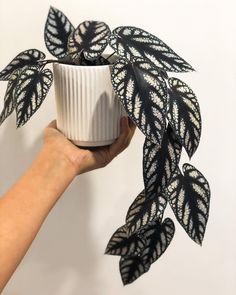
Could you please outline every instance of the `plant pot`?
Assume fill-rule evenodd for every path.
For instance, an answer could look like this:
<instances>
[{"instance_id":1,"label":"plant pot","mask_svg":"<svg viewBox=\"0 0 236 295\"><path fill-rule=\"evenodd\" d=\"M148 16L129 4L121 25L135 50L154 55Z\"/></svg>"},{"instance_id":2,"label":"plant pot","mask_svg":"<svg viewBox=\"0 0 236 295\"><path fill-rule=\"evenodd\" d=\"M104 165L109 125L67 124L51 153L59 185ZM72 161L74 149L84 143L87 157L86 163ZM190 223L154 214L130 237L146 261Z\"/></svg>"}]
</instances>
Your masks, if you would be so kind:
<instances>
[{"instance_id":1,"label":"plant pot","mask_svg":"<svg viewBox=\"0 0 236 295\"><path fill-rule=\"evenodd\" d=\"M112 87L110 76L111 65L88 66L70 65L66 64L54 63L53 66L57 116L57 128L69 139L75 144L79 146L101 146L111 144L119 136L120 130L120 120L121 116L127 115L117 96L116 96Z\"/></svg>"}]
</instances>

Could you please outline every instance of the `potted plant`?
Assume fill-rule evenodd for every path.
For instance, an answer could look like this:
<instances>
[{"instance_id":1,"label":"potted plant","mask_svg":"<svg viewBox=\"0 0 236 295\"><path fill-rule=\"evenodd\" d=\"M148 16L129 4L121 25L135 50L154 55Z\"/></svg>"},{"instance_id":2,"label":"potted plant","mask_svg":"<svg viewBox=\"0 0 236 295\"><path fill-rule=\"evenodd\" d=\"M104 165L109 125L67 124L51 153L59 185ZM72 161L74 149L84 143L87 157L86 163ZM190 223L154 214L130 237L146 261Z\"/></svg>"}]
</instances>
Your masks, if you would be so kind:
<instances>
[{"instance_id":1,"label":"potted plant","mask_svg":"<svg viewBox=\"0 0 236 295\"><path fill-rule=\"evenodd\" d=\"M175 232L174 222L168 217L164 219L165 208L169 203L177 219L191 239L198 244L202 244L208 219L210 199L210 190L208 182L201 172L189 163L182 164L182 172L179 166L181 154L183 147L191 159L199 144L201 133L201 121L200 108L196 96L190 87L180 79L168 76L169 72L184 72L193 71L192 66L179 56L168 46L157 37L139 28L127 26L119 27L111 31L104 22L92 21L86 21L82 23L75 29L66 16L58 9L51 6L45 27L45 41L48 51L58 59L54 60L45 60L45 54L36 49L27 50L16 56L13 60L0 74L0 79L9 81L4 101L4 108L0 117L1 124L15 109L18 127L23 126L39 108L47 94L53 79L53 74L51 70L44 67L51 63L55 63L54 67L55 83L72 85L70 92L78 92L77 74L65 83L64 78L59 78L57 71L62 72L68 67L74 71L85 69L94 69L105 68L110 69L110 80L115 94L114 98L121 103L125 111L145 136L143 148L143 175L144 187L128 209L124 224L117 229L110 239L104 253L120 256L120 272L124 284L129 284L148 271L151 265L163 254L170 244ZM113 56L108 57L102 54L108 45L114 50ZM79 87L87 87L82 82ZM71 102L72 106L71 113L75 106ZM61 98L63 103L63 94Z\"/></svg>"}]
</instances>

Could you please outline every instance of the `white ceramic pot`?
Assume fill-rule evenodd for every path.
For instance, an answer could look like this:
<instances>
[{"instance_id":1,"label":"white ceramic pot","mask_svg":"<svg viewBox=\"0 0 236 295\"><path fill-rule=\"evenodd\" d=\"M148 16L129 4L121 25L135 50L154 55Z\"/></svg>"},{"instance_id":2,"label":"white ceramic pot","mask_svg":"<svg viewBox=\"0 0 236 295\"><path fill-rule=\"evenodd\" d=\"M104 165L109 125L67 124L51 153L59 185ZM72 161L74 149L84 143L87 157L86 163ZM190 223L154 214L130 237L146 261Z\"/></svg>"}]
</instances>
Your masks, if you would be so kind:
<instances>
[{"instance_id":1,"label":"white ceramic pot","mask_svg":"<svg viewBox=\"0 0 236 295\"><path fill-rule=\"evenodd\" d=\"M83 66L54 63L53 66L57 116L57 128L69 139L75 144L81 146L99 146L111 144L119 135L120 131L120 126L119 124L121 116L127 115L117 96L115 94L113 90L110 78L111 65L91 66Z\"/></svg>"}]
</instances>

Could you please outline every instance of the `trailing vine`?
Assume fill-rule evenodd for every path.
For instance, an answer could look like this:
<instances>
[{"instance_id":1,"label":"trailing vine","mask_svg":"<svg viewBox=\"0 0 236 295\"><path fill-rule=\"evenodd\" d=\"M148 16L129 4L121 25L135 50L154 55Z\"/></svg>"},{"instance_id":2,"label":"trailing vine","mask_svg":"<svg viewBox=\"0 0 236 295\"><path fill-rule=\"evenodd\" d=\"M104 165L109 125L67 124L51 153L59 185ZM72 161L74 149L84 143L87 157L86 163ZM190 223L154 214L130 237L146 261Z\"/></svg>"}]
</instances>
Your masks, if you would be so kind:
<instances>
[{"instance_id":1,"label":"trailing vine","mask_svg":"<svg viewBox=\"0 0 236 295\"><path fill-rule=\"evenodd\" d=\"M47 49L56 59L45 60L45 54L37 49L28 49L18 54L0 73L0 80L9 81L4 99L4 107L0 115L0 125L14 110L16 114L16 123L17 127L23 126L39 108L44 100L53 82L53 74L51 70L45 67L54 62L77 65L111 65L111 83L116 94L129 116L145 136L143 147L143 189L136 197L128 210L124 223L114 232L107 245L105 253L120 256L120 271L123 283L128 285L150 269L151 265L164 253L172 241L175 231L174 222L169 218L164 218L166 205L170 205L178 221L192 240L201 245L203 240L208 219L210 200L210 190L208 182L201 172L188 163L183 164L181 172L179 165L182 151L184 148L191 160L199 145L202 127L199 103L193 90L184 82L178 78L169 77L169 73L177 73L193 71L193 67L177 54L166 44L157 37L137 27L126 26L118 27L111 31L107 24L97 21L84 21L76 29L65 15L58 9L50 7L44 31L44 38ZM107 45L114 50L108 57L102 55ZM114 54L117 60L111 64L109 60Z\"/></svg>"}]
</instances>

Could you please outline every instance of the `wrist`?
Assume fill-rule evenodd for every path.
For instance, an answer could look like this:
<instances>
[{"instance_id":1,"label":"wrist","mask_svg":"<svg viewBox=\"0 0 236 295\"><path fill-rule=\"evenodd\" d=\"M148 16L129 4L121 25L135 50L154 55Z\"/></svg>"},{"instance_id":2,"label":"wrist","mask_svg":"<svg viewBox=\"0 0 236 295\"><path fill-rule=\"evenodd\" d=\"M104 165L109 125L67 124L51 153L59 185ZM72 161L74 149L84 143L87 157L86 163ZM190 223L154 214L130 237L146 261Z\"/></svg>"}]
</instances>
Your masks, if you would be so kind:
<instances>
[{"instance_id":1,"label":"wrist","mask_svg":"<svg viewBox=\"0 0 236 295\"><path fill-rule=\"evenodd\" d=\"M50 145L43 145L43 146L36 158L35 161L36 162L43 164L44 168L51 172L53 174L59 174L63 171L67 176L73 180L73 179L77 174L75 163L75 159L73 158L73 154L71 155L66 149L61 151L54 148L55 147L50 147Z\"/></svg>"}]
</instances>

